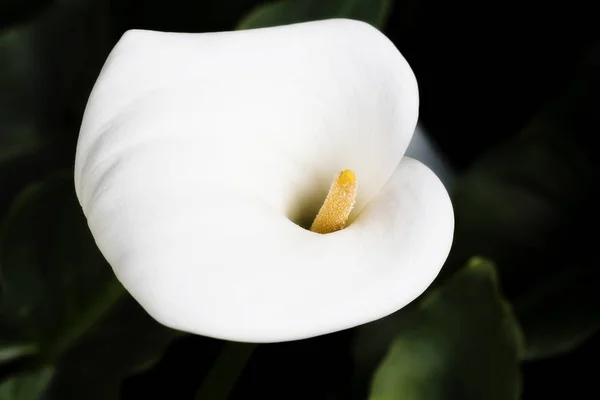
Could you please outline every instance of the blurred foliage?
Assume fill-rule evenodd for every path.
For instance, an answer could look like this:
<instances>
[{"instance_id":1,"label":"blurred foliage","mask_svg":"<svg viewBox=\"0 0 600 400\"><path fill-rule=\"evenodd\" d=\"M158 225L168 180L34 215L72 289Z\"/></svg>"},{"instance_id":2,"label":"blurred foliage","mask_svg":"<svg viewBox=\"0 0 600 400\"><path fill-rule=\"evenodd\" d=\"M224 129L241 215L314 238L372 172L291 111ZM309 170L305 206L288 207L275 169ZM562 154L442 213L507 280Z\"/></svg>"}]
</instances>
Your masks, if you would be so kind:
<instances>
[{"instance_id":1,"label":"blurred foliage","mask_svg":"<svg viewBox=\"0 0 600 400\"><path fill-rule=\"evenodd\" d=\"M70 140L76 139L79 118L98 70L111 47L108 41L107 3L96 0L62 0L33 14L31 19L4 28L0 35L0 117L2 128L0 132L0 146L5 147L15 144L21 146L25 143L42 140L55 142L68 134Z\"/></svg>"},{"instance_id":2,"label":"blurred foliage","mask_svg":"<svg viewBox=\"0 0 600 400\"><path fill-rule=\"evenodd\" d=\"M527 348L525 355L527 359L555 355L573 348L600 327L600 292L598 286L600 271L595 266L595 237L582 230L582 226L596 226L600 221L596 208L600 200L599 186L589 183L600 181L599 163L591 148L591 133L599 129L600 92L598 48L585 58L569 89L559 95L538 113L521 133L481 157L455 184L452 191L456 217L455 242L443 272L447 277L475 251L494 260L499 267L502 285L510 300L515 303L515 309L525 332Z\"/></svg>"},{"instance_id":3,"label":"blurred foliage","mask_svg":"<svg viewBox=\"0 0 600 400\"><path fill-rule=\"evenodd\" d=\"M30 344L24 343L22 344L9 341L8 343L0 342L0 365L7 362L37 353L39 348L34 344ZM5 326L2 326L3 334L11 333L9 328Z\"/></svg>"},{"instance_id":4,"label":"blurred foliage","mask_svg":"<svg viewBox=\"0 0 600 400\"><path fill-rule=\"evenodd\" d=\"M451 192L456 215L455 244L439 279L426 296L391 316L353 330L291 344L260 346L250 359L250 346L218 342L222 353L213 366L198 368L204 360L195 360L192 388L202 398L245 398L286 391L286 398L361 399L516 399L519 391L519 362L551 357L572 351L600 329L600 270L596 267L595 236L585 231L600 224L598 213L600 171L593 140L600 128L600 45L596 46L575 72L570 86L532 117L523 130L481 156L455 182ZM159 0L5 0L0 6L0 400L61 399L121 399L123 380L175 369L179 359L158 370L164 350L183 334L159 325L124 291L96 247L74 194L71 171L79 126L89 92L110 49L126 29L135 28L178 31L213 31L255 28L329 18L354 18L384 30L392 12L397 14L393 31L405 33L428 3L411 0L292 0L261 2L253 0L174 0L167 4ZM475 253L493 261L498 271L488 262L471 258ZM296 378L304 383L302 389L290 386ZM180 351L189 357L189 341ZM180 382L170 376L166 382Z\"/></svg>"},{"instance_id":5,"label":"blurred foliage","mask_svg":"<svg viewBox=\"0 0 600 400\"><path fill-rule=\"evenodd\" d=\"M107 2L94 0L64 1L56 2L39 1L2 3L0 18L12 15L12 11L28 18L19 18L0 28L0 224L4 220L9 206L16 196L28 183L43 178L50 171L71 167L81 116L90 90L111 45L108 37L109 27Z\"/></svg>"},{"instance_id":6,"label":"blurred foliage","mask_svg":"<svg viewBox=\"0 0 600 400\"><path fill-rule=\"evenodd\" d=\"M479 399L498 400L513 400L518 398L520 383L518 363L522 344L521 332L510 307L500 295L494 266L486 260L474 258L442 288L430 293L421 303L419 308L410 314L406 325L396 336L387 355L375 373L370 398L374 400Z\"/></svg>"},{"instance_id":7,"label":"blurred foliage","mask_svg":"<svg viewBox=\"0 0 600 400\"><path fill-rule=\"evenodd\" d=\"M216 400L227 400L232 392L239 374L241 374L247 362L258 345L251 343L245 343L229 342L225 344L220 355L206 376L205 382L200 388L196 396L197 400L207 399Z\"/></svg>"},{"instance_id":8,"label":"blurred foliage","mask_svg":"<svg viewBox=\"0 0 600 400\"><path fill-rule=\"evenodd\" d=\"M75 196L72 169L56 173L41 182L32 183L17 197L11 209L1 236L0 259L2 292L0 314L0 353L6 361L18 361L19 357L28 357L27 367L35 370L40 365L53 365L57 367L45 398L70 399L98 399L117 398L122 380L125 376L150 366L160 355L167 344L180 334L157 323L125 292L95 245ZM46 380L47 373L35 373L16 376L6 390L19 391L21 379L29 382L37 378Z\"/></svg>"},{"instance_id":9,"label":"blurred foliage","mask_svg":"<svg viewBox=\"0 0 600 400\"><path fill-rule=\"evenodd\" d=\"M543 280L532 289L518 299L515 303L521 325L527 336L527 344L525 358L529 359L544 358L562 354L574 349L595 333L600 327L600 317L598 310L600 303L600 292L598 288L598 275L597 266L590 262L585 265L564 265L563 271L558 271L549 278Z\"/></svg>"},{"instance_id":10,"label":"blurred foliage","mask_svg":"<svg viewBox=\"0 0 600 400\"><path fill-rule=\"evenodd\" d=\"M486 156L463 177L458 180L454 189L454 201L456 216L456 239L445 273L449 273L475 249L498 263L504 288L515 305L519 318L523 320L527 341L527 358L544 356L570 348L563 340L573 345L579 342L564 335L569 331L581 339L587 337L582 332L591 333L600 322L596 311L600 305L600 292L595 290L600 274L591 261L593 247L585 244L590 239L577 233L583 219L593 224L592 188L585 183L596 180L595 171L586 167L577 155L573 160L567 153L573 150L546 134L553 131L553 127L538 120L520 136ZM555 335L550 328L554 326L563 332Z\"/></svg>"},{"instance_id":11,"label":"blurred foliage","mask_svg":"<svg viewBox=\"0 0 600 400\"><path fill-rule=\"evenodd\" d=\"M80 399L99 400L120 398L121 385L125 378L145 371L150 368L159 360L169 343L175 339L181 337L183 333L161 326L145 312L131 296L124 293L118 303L86 333L70 347L56 363L58 372L52 381L47 399Z\"/></svg>"},{"instance_id":12,"label":"blurred foliage","mask_svg":"<svg viewBox=\"0 0 600 400\"><path fill-rule=\"evenodd\" d=\"M50 366L45 366L37 370L20 374L9 378L0 383L0 399L5 400L37 400L42 396L54 373L54 368Z\"/></svg>"},{"instance_id":13,"label":"blurred foliage","mask_svg":"<svg viewBox=\"0 0 600 400\"><path fill-rule=\"evenodd\" d=\"M276 2L269 3L258 7L244 18L238 25L238 29L246 29L266 27L331 18L345 18L361 20L379 28L383 27L389 14L391 0L331 0L327 1L313 0L283 0Z\"/></svg>"},{"instance_id":14,"label":"blurred foliage","mask_svg":"<svg viewBox=\"0 0 600 400\"><path fill-rule=\"evenodd\" d=\"M34 183L26 188L14 203L2 233L0 260L2 284L1 320L19 333L19 341L36 344L40 352L51 358L64 351L64 347L74 340L114 304L123 292L108 265L96 247L88 232L87 224L79 208L73 187L71 170L49 178L42 183Z\"/></svg>"}]
</instances>

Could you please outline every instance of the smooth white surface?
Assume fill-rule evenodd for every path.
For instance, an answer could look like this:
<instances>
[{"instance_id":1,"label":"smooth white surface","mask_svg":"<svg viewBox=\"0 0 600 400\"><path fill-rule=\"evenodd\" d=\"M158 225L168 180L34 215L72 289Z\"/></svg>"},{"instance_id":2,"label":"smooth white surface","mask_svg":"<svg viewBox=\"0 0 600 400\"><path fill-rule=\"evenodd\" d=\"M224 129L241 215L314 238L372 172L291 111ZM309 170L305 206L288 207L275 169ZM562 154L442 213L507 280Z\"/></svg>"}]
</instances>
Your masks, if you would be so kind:
<instances>
[{"instance_id":1,"label":"smooth white surface","mask_svg":"<svg viewBox=\"0 0 600 400\"><path fill-rule=\"evenodd\" d=\"M97 244L123 285L157 321L177 329L228 340L271 342L306 338L356 326L383 317L406 305L426 289L438 273L449 252L454 224L451 203L441 181L423 164L403 156L416 125L418 110L418 86L409 66L390 41L369 25L351 20L331 20L264 29L210 34L179 34L129 30L113 50L90 96L80 133L75 166L75 189ZM347 229L324 236L295 225L316 214L334 177L343 169L353 169L358 179L357 205Z\"/></svg>"}]
</instances>

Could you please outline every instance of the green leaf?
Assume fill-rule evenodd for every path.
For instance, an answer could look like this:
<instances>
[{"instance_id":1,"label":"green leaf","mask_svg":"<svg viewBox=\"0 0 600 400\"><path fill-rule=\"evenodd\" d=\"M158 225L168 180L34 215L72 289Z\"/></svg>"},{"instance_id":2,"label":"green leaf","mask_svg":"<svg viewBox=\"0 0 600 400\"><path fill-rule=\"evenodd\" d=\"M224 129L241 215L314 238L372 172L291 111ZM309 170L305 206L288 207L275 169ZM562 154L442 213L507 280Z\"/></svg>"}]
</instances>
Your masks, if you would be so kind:
<instances>
[{"instance_id":1,"label":"green leaf","mask_svg":"<svg viewBox=\"0 0 600 400\"><path fill-rule=\"evenodd\" d=\"M255 343L225 342L224 346L221 353L204 379L203 383L195 397L196 400L202 400L206 399L217 400L227 400L234 388L236 382L246 366L253 353L259 345Z\"/></svg>"},{"instance_id":2,"label":"green leaf","mask_svg":"<svg viewBox=\"0 0 600 400\"><path fill-rule=\"evenodd\" d=\"M47 399L106 399L117 398L123 378L146 368L159 358L167 345L182 333L160 325L146 313L118 282L111 268L97 249L74 192L72 171L68 170L27 187L13 204L0 243L0 262L2 282L2 294L0 306L0 355L7 360L34 354L40 362L57 365L57 371L50 386Z\"/></svg>"},{"instance_id":3,"label":"green leaf","mask_svg":"<svg viewBox=\"0 0 600 400\"><path fill-rule=\"evenodd\" d=\"M0 342L0 365L4 363L18 359L22 357L29 356L37 353L38 351L37 346L34 344L10 343L4 343Z\"/></svg>"},{"instance_id":4,"label":"green leaf","mask_svg":"<svg viewBox=\"0 0 600 400\"><path fill-rule=\"evenodd\" d=\"M516 136L484 155L455 183L451 194L456 218L455 237L451 253L441 274L441 282L462 265L471 254L478 254L491 259L497 264L504 293L513 304L526 338L526 359L533 359L562 353L573 348L598 329L597 310L600 306L600 270L595 267L597 241L594 234L582 233L600 224L600 215L597 211L600 195L596 184L600 179L600 170L591 133L600 129L600 121L597 110L600 105L600 79L597 73L600 62L600 46L596 47L580 67L571 86L544 109Z\"/></svg>"},{"instance_id":5,"label":"green leaf","mask_svg":"<svg viewBox=\"0 0 600 400\"><path fill-rule=\"evenodd\" d=\"M108 15L108 2L91 0L71 0L49 1L45 0L11 1L7 3L3 0L0 6L0 19L9 18L11 23L3 26L0 32L0 224L3 225L7 210L17 194L29 183L41 179L50 172L72 166L74 148L83 110L92 85L109 50L108 30L109 24L102 20Z\"/></svg>"},{"instance_id":6,"label":"green leaf","mask_svg":"<svg viewBox=\"0 0 600 400\"><path fill-rule=\"evenodd\" d=\"M355 374L355 384L359 391L369 386L374 372L387 353L398 332L401 332L408 327L412 326L412 315L418 311L418 301L413 301L412 303L388 316L356 328L352 345L352 352Z\"/></svg>"},{"instance_id":7,"label":"green leaf","mask_svg":"<svg viewBox=\"0 0 600 400\"><path fill-rule=\"evenodd\" d=\"M382 28L387 20L391 7L390 0L331 0L327 1L317 0L284 0L260 5L249 13L238 25L238 29L247 29L285 25L295 23L334 18L346 18L364 21L378 28Z\"/></svg>"},{"instance_id":8,"label":"green leaf","mask_svg":"<svg viewBox=\"0 0 600 400\"><path fill-rule=\"evenodd\" d=\"M36 343L44 357L52 359L61 353L114 305L123 292L110 267L97 249L74 193L72 170L55 175L43 182L29 185L13 204L0 242L0 267L2 290L0 313L1 324L10 326L20 333L20 342Z\"/></svg>"},{"instance_id":9,"label":"green leaf","mask_svg":"<svg viewBox=\"0 0 600 400\"><path fill-rule=\"evenodd\" d=\"M7 214L11 205L19 193L30 183L40 179L47 175L49 171L56 169L68 163L61 161L61 150L53 146L47 146L37 141L28 142L24 140L20 143L0 149L0 227L4 225ZM72 160L68 162L71 164Z\"/></svg>"},{"instance_id":10,"label":"green leaf","mask_svg":"<svg viewBox=\"0 0 600 400\"><path fill-rule=\"evenodd\" d=\"M515 310L521 322L521 326L526 335L525 341L526 345L525 359L536 359L550 357L571 351L586 340L600 329L600 315L597 311L600 307L600 291L598 287L599 276L596 265L587 265L566 268L551 279L545 281L521 298L517 299L515 306Z\"/></svg>"},{"instance_id":11,"label":"green leaf","mask_svg":"<svg viewBox=\"0 0 600 400\"><path fill-rule=\"evenodd\" d=\"M0 120L2 124L0 131L0 148L32 141L37 138L54 137L68 133L70 139L75 140L79 128L80 116L93 83L110 47L108 32L108 2L89 0L63 0L57 1L33 0L26 3L29 12L23 14L27 19L21 19L19 10L9 4L7 12L15 11L19 22L5 27L0 32L0 107ZM38 7L37 12L31 13L31 7ZM44 2L43 6L34 4Z\"/></svg>"},{"instance_id":12,"label":"green leaf","mask_svg":"<svg viewBox=\"0 0 600 400\"><path fill-rule=\"evenodd\" d=\"M2 121L2 130L0 134L0 148L9 144L13 145L22 142L30 142L34 140L37 128L37 119L34 114L38 115L38 110L31 105L39 80L36 75L40 75L40 71L36 69L36 62L33 47L33 34L32 29L20 28L8 28L0 33L0 86L2 90L0 94L0 121Z\"/></svg>"},{"instance_id":13,"label":"green leaf","mask_svg":"<svg viewBox=\"0 0 600 400\"><path fill-rule=\"evenodd\" d=\"M539 120L533 123L522 134L484 155L463 177L456 181L452 191L452 195L456 218L455 241L449 263L458 268L475 251L494 260L498 264L502 277L515 274L524 279L538 280L534 273L546 271L550 265L543 260L552 259L547 250L556 250L568 243L560 230L567 226L569 217L574 217L585 204L588 188L582 185L582 179L586 174L585 169L574 165L569 159L568 148L554 136L554 128L546 122ZM521 274L525 270L532 273L529 277ZM507 283L508 290L514 289Z\"/></svg>"},{"instance_id":14,"label":"green leaf","mask_svg":"<svg viewBox=\"0 0 600 400\"><path fill-rule=\"evenodd\" d=\"M168 344L184 333L170 329L159 324L147 314L131 296L125 295L102 321L79 340L72 348L68 350L58 362L57 374L51 385L47 399L67 400L72 399L107 400L120 398L119 393L123 379L133 374L142 372L159 360Z\"/></svg>"},{"instance_id":15,"label":"green leaf","mask_svg":"<svg viewBox=\"0 0 600 400\"><path fill-rule=\"evenodd\" d=\"M589 182L597 181L600 177L573 142L569 142L566 135L545 119L537 119L522 134L484 156L465 176L456 181L452 195L456 220L455 239L451 253L442 274L442 278L446 277L474 251L497 262L502 285L507 296L513 303L526 338L526 358L547 357L573 348L599 327L596 310L600 305L600 272L593 264L593 235L572 235L580 231L583 224L594 226L599 222L594 209L598 198ZM562 293L565 297L562 301L552 293Z\"/></svg>"},{"instance_id":16,"label":"green leaf","mask_svg":"<svg viewBox=\"0 0 600 400\"><path fill-rule=\"evenodd\" d=\"M45 366L35 371L29 372L14 376L12 376L0 383L0 400L38 400L44 392L54 373L54 368L50 366Z\"/></svg>"},{"instance_id":17,"label":"green leaf","mask_svg":"<svg viewBox=\"0 0 600 400\"><path fill-rule=\"evenodd\" d=\"M484 399L489 400L512 400L518 398L520 391L519 357L521 349L521 334L511 310L499 293L494 266L482 259L474 258L445 285L430 293L422 302L418 311L411 315L411 321L399 332L388 353L376 372L373 380L370 400Z\"/></svg>"}]
</instances>

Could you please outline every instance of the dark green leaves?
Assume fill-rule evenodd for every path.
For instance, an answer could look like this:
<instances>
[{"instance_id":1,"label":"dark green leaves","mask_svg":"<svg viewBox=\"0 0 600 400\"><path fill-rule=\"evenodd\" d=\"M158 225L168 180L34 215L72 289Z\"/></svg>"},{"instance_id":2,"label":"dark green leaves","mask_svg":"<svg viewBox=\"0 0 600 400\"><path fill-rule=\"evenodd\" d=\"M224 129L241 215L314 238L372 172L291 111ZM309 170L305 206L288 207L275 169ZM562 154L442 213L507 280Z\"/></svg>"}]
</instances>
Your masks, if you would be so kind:
<instances>
[{"instance_id":1,"label":"dark green leaves","mask_svg":"<svg viewBox=\"0 0 600 400\"><path fill-rule=\"evenodd\" d=\"M102 24L108 4L104 1L88 0L75 1L71 0L52 1L42 0L20 1L0 1L0 20L7 17L11 23L0 28L0 223L2 223L8 206L27 183L40 179L50 171L72 167L75 143L83 109L93 83L109 49L107 25Z\"/></svg>"},{"instance_id":2,"label":"dark green leaves","mask_svg":"<svg viewBox=\"0 0 600 400\"><path fill-rule=\"evenodd\" d=\"M570 87L538 114L520 134L482 157L455 183L452 192L456 221L455 238L452 251L441 275L448 276L461 266L471 254L479 254L493 260L497 264L504 293L512 303L525 335L526 359L551 356L572 349L599 328L598 311L600 305L600 271L597 267L597 235L590 234L600 223L597 206L600 202L600 192L596 183L600 180L600 170L592 139L600 127L597 110L600 105L600 83L597 72L600 65L600 46L583 62Z\"/></svg>"},{"instance_id":3,"label":"dark green leaves","mask_svg":"<svg viewBox=\"0 0 600 400\"><path fill-rule=\"evenodd\" d=\"M244 29L266 27L333 18L347 18L361 20L379 28L384 25L391 7L389 0L330 0L326 1L316 0L283 0L266 4L258 7L243 19L238 25L238 29Z\"/></svg>"},{"instance_id":4,"label":"dark green leaves","mask_svg":"<svg viewBox=\"0 0 600 400\"><path fill-rule=\"evenodd\" d=\"M20 331L22 341L39 344L40 351L51 357L60 354L69 343L77 338L84 332L118 300L123 291L92 239L74 193L71 173L65 172L44 182L31 185L18 197L13 206L3 233L0 261L2 277L2 292L1 315L3 320Z\"/></svg>"},{"instance_id":5,"label":"dark green leaves","mask_svg":"<svg viewBox=\"0 0 600 400\"><path fill-rule=\"evenodd\" d=\"M38 353L38 349L36 344L21 343L9 341L8 343L4 343L0 342L0 365L23 357ZM2 334L6 335L5 330Z\"/></svg>"},{"instance_id":6,"label":"dark green leaves","mask_svg":"<svg viewBox=\"0 0 600 400\"><path fill-rule=\"evenodd\" d=\"M0 252L2 287L0 309L0 362L15 362L24 357L29 358L25 368L33 368L9 378L6 388L11 393L20 390L22 379L32 379L42 373L43 365L56 365L57 369L47 389L47 399L117 399L122 380L127 376L148 366L159 358L168 343L181 334L157 323L125 292L97 248L90 233L74 192L72 171L69 170L27 187L13 204L3 231Z\"/></svg>"},{"instance_id":7,"label":"dark green leaves","mask_svg":"<svg viewBox=\"0 0 600 400\"><path fill-rule=\"evenodd\" d=\"M182 333L160 325L147 314L132 297L124 295L106 317L84 335L58 360L58 371L50 388L50 398L59 400L70 399L102 400L119 398L122 381L126 377L151 367L162 355L167 345Z\"/></svg>"},{"instance_id":8,"label":"dark green leaves","mask_svg":"<svg viewBox=\"0 0 600 400\"><path fill-rule=\"evenodd\" d=\"M548 279L544 280L526 295L518 299L515 310L519 318L523 330L526 334L526 347L525 358L529 359L544 358L567 352L575 348L597 331L600 327L600 291L598 287L599 276L597 265L570 265L566 264L563 271Z\"/></svg>"},{"instance_id":9,"label":"dark green leaves","mask_svg":"<svg viewBox=\"0 0 600 400\"><path fill-rule=\"evenodd\" d=\"M598 327L598 321L595 310L600 306L600 298L597 294L600 271L593 266L594 248L592 237L580 231L583 224L595 226L599 223L594 204L598 199L595 187L589 184L599 178L597 171L582 155L572 137L541 118L532 123L522 134L486 155L463 177L457 181L452 194L456 220L455 240L451 254L442 274L447 276L463 263L470 254L477 253L494 260L498 266L502 285L508 298L515 304L515 312L522 323L527 345L526 358L545 357L572 347ZM561 299L552 293L562 293ZM567 332L572 332L573 337L567 337ZM555 327L561 332L553 332Z\"/></svg>"},{"instance_id":10,"label":"dark green leaves","mask_svg":"<svg viewBox=\"0 0 600 400\"><path fill-rule=\"evenodd\" d=\"M73 139L78 131L79 117L97 73L108 51L108 26L103 19L107 16L107 2L88 0L75 1L71 0L53 1L35 0L26 2L30 7L38 7L37 12L27 12L22 15L28 17L0 30L0 150L6 146L29 142L36 138L56 140L66 135ZM19 13L15 1L15 6L8 9Z\"/></svg>"},{"instance_id":11,"label":"dark green leaves","mask_svg":"<svg viewBox=\"0 0 600 400\"><path fill-rule=\"evenodd\" d=\"M521 335L510 308L499 294L494 267L483 259L472 259L469 264L456 275L443 287L429 294L422 303L420 308L409 316L410 320L404 328L400 330L387 355L375 374L370 400L405 400L462 399L510 400L517 399L520 391L520 379L518 365L519 354L521 350Z\"/></svg>"},{"instance_id":12,"label":"dark green leaves","mask_svg":"<svg viewBox=\"0 0 600 400\"><path fill-rule=\"evenodd\" d=\"M39 83L38 71L36 71L36 56L33 47L33 34L28 27L11 27L0 32L0 118L2 129L0 129L0 148L17 143L28 142L32 141L36 131L38 119L38 111L35 105L34 95Z\"/></svg>"},{"instance_id":13,"label":"dark green leaves","mask_svg":"<svg viewBox=\"0 0 600 400\"><path fill-rule=\"evenodd\" d=\"M0 400L38 400L45 391L54 373L54 368L50 366L45 366L37 370L17 375L9 378L0 383Z\"/></svg>"}]
</instances>

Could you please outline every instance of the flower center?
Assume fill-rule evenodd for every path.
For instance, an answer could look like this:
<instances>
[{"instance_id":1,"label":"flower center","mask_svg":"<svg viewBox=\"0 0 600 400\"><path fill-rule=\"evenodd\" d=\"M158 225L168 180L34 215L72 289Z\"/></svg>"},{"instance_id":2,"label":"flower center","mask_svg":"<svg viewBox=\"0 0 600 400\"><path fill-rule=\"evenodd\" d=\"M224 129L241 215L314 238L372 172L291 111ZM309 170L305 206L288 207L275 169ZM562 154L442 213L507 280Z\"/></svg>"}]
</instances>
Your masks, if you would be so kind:
<instances>
[{"instance_id":1,"label":"flower center","mask_svg":"<svg viewBox=\"0 0 600 400\"><path fill-rule=\"evenodd\" d=\"M356 177L353 171L349 170L343 170L331 185L327 196L312 224L310 230L314 232L323 234L330 233L343 229L355 204L357 189Z\"/></svg>"}]
</instances>

